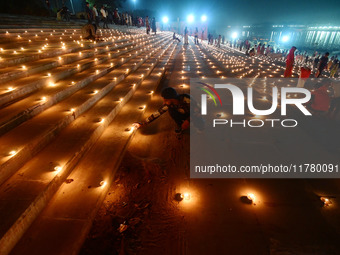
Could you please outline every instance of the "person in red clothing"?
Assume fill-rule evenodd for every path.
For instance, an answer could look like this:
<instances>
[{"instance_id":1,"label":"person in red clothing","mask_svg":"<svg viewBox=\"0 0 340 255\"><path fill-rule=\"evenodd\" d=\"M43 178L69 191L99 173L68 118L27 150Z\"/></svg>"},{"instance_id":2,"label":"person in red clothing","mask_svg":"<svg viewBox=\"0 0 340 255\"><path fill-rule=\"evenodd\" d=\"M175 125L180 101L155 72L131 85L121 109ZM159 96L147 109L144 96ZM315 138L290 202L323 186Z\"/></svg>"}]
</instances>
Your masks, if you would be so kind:
<instances>
[{"instance_id":1,"label":"person in red clothing","mask_svg":"<svg viewBox=\"0 0 340 255\"><path fill-rule=\"evenodd\" d=\"M328 89L331 84L329 81L325 81L323 85L317 89L313 91L312 92L312 98L310 106L313 110L322 112L326 112L329 110L330 104L331 99L329 94Z\"/></svg>"},{"instance_id":2,"label":"person in red clothing","mask_svg":"<svg viewBox=\"0 0 340 255\"><path fill-rule=\"evenodd\" d=\"M303 88L306 81L310 76L311 74L311 70L310 68L305 66L306 67L301 67L300 71L300 75L298 81L297 87Z\"/></svg>"},{"instance_id":3,"label":"person in red clothing","mask_svg":"<svg viewBox=\"0 0 340 255\"><path fill-rule=\"evenodd\" d=\"M286 65L286 69L284 73L284 77L288 78L291 77L294 64L294 53L296 49L296 48L294 45L290 50L288 56L287 55Z\"/></svg>"},{"instance_id":4,"label":"person in red clothing","mask_svg":"<svg viewBox=\"0 0 340 255\"><path fill-rule=\"evenodd\" d=\"M260 43L257 48L257 55L260 55L261 53L261 45L263 44Z\"/></svg>"},{"instance_id":5,"label":"person in red clothing","mask_svg":"<svg viewBox=\"0 0 340 255\"><path fill-rule=\"evenodd\" d=\"M260 50L260 54L263 55L264 55L265 51L265 44L263 44Z\"/></svg>"}]
</instances>

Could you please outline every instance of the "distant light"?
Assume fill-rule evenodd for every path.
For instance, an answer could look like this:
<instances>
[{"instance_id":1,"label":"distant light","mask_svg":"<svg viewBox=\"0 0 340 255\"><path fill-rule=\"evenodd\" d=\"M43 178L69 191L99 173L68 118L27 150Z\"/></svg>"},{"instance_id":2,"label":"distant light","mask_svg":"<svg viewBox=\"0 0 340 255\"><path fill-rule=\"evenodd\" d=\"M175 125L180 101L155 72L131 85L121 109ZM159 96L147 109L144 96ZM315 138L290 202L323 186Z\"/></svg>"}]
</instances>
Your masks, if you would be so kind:
<instances>
[{"instance_id":1,"label":"distant light","mask_svg":"<svg viewBox=\"0 0 340 255\"><path fill-rule=\"evenodd\" d=\"M191 197L190 193L185 193L181 194L182 199L189 200Z\"/></svg>"},{"instance_id":2,"label":"distant light","mask_svg":"<svg viewBox=\"0 0 340 255\"><path fill-rule=\"evenodd\" d=\"M250 201L255 202L256 198L256 197L253 193L249 193L248 195L247 193L247 197Z\"/></svg>"},{"instance_id":3,"label":"distant light","mask_svg":"<svg viewBox=\"0 0 340 255\"><path fill-rule=\"evenodd\" d=\"M332 203L329 198L323 197L320 198L324 205L325 206L330 206Z\"/></svg>"},{"instance_id":4,"label":"distant light","mask_svg":"<svg viewBox=\"0 0 340 255\"><path fill-rule=\"evenodd\" d=\"M191 13L187 18L187 21L190 23L194 22L194 17Z\"/></svg>"},{"instance_id":5,"label":"distant light","mask_svg":"<svg viewBox=\"0 0 340 255\"><path fill-rule=\"evenodd\" d=\"M134 132L137 128L136 124L132 124L131 127L126 128L125 131L130 132L130 133Z\"/></svg>"},{"instance_id":6,"label":"distant light","mask_svg":"<svg viewBox=\"0 0 340 255\"><path fill-rule=\"evenodd\" d=\"M10 151L9 154L11 156L13 156L17 154L17 152L13 150L14 151Z\"/></svg>"},{"instance_id":7,"label":"distant light","mask_svg":"<svg viewBox=\"0 0 340 255\"><path fill-rule=\"evenodd\" d=\"M207 16L206 15L202 15L201 17L201 21L204 22L207 20Z\"/></svg>"},{"instance_id":8,"label":"distant light","mask_svg":"<svg viewBox=\"0 0 340 255\"><path fill-rule=\"evenodd\" d=\"M56 172L60 172L62 169L62 167L61 166L58 166L54 167L54 169Z\"/></svg>"},{"instance_id":9,"label":"distant light","mask_svg":"<svg viewBox=\"0 0 340 255\"><path fill-rule=\"evenodd\" d=\"M190 200L191 196L191 194L189 193L176 193L174 198L179 202L183 201L184 200Z\"/></svg>"},{"instance_id":10,"label":"distant light","mask_svg":"<svg viewBox=\"0 0 340 255\"><path fill-rule=\"evenodd\" d=\"M235 39L239 36L238 35L237 32L233 32L232 34L232 38Z\"/></svg>"},{"instance_id":11,"label":"distant light","mask_svg":"<svg viewBox=\"0 0 340 255\"><path fill-rule=\"evenodd\" d=\"M168 23L169 20L167 16L164 16L162 19L163 23L166 23L164 24Z\"/></svg>"},{"instance_id":12,"label":"distant light","mask_svg":"<svg viewBox=\"0 0 340 255\"><path fill-rule=\"evenodd\" d=\"M287 42L289 40L289 36L285 35L287 36L283 36L282 38L282 42Z\"/></svg>"}]
</instances>

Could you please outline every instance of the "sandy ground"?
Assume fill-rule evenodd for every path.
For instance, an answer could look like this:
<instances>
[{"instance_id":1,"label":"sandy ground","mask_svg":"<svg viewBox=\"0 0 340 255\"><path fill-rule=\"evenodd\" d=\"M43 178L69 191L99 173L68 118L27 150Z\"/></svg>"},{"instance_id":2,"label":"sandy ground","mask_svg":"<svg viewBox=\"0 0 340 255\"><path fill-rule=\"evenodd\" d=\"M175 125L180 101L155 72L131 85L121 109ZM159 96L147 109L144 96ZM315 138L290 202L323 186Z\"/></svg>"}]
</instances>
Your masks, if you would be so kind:
<instances>
[{"instance_id":1,"label":"sandy ground","mask_svg":"<svg viewBox=\"0 0 340 255\"><path fill-rule=\"evenodd\" d=\"M290 180L231 180L225 179L203 180L189 180L189 136L185 134L179 142L169 129L155 134L145 148L136 138L124 159L111 190L97 216L90 234L83 247L81 254L199 254L283 254L340 254L339 229L338 209L334 213L323 207L314 191L318 187L324 188L332 184L331 190L339 192L337 184L327 180L322 181ZM270 194L265 201L261 200L255 205L242 203L240 192L249 188ZM176 192L191 192L191 198L178 203L173 199ZM166 121L157 123L148 131L152 132L159 129L169 121L164 115ZM118 227L126 221L128 228L123 233L119 233Z\"/></svg>"}]
</instances>

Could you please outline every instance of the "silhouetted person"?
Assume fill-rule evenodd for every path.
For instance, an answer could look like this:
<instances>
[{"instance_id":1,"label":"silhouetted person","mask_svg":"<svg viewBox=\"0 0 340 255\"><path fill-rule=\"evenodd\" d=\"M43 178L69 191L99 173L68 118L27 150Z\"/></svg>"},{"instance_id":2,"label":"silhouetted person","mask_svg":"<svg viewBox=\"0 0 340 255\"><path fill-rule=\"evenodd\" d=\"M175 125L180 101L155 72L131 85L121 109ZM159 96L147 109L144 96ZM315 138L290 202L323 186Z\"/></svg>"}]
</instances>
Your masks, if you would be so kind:
<instances>
[{"instance_id":1,"label":"silhouetted person","mask_svg":"<svg viewBox=\"0 0 340 255\"><path fill-rule=\"evenodd\" d=\"M173 36L173 40L178 40L176 41L181 42L179 38L176 37L176 33L174 31Z\"/></svg>"},{"instance_id":2,"label":"silhouetted person","mask_svg":"<svg viewBox=\"0 0 340 255\"><path fill-rule=\"evenodd\" d=\"M145 19L146 31L148 35L150 31L150 28L149 19L147 15Z\"/></svg>"},{"instance_id":3,"label":"silhouetted person","mask_svg":"<svg viewBox=\"0 0 340 255\"><path fill-rule=\"evenodd\" d=\"M102 16L103 23L103 27L104 29L107 28L107 29L109 28L108 25L108 14L104 7L103 5L100 11L100 12Z\"/></svg>"},{"instance_id":4,"label":"silhouetted person","mask_svg":"<svg viewBox=\"0 0 340 255\"><path fill-rule=\"evenodd\" d=\"M184 39L185 37L184 41L185 40L184 44L188 45L189 44L188 41L188 30L186 26L184 32Z\"/></svg>"},{"instance_id":5,"label":"silhouetted person","mask_svg":"<svg viewBox=\"0 0 340 255\"><path fill-rule=\"evenodd\" d=\"M99 28L99 18L98 11L96 7L96 4L94 4L92 9L93 13L93 15L96 27Z\"/></svg>"},{"instance_id":6,"label":"silhouetted person","mask_svg":"<svg viewBox=\"0 0 340 255\"><path fill-rule=\"evenodd\" d=\"M198 28L196 27L194 36L196 36L194 38L195 44L198 44Z\"/></svg>"},{"instance_id":7,"label":"silhouetted person","mask_svg":"<svg viewBox=\"0 0 340 255\"><path fill-rule=\"evenodd\" d=\"M89 8L89 4L90 3L86 2L85 13L86 11L86 17L88 21L88 24L92 24L93 20L93 11Z\"/></svg>"},{"instance_id":8,"label":"silhouetted person","mask_svg":"<svg viewBox=\"0 0 340 255\"><path fill-rule=\"evenodd\" d=\"M151 25L152 27L152 31L156 36L156 21L154 16L152 19Z\"/></svg>"},{"instance_id":9,"label":"silhouetted person","mask_svg":"<svg viewBox=\"0 0 340 255\"><path fill-rule=\"evenodd\" d=\"M321 57L319 64L318 69L316 73L316 77L319 78L322 73L324 69L327 69L328 58L329 54L327 51L324 56Z\"/></svg>"}]
</instances>

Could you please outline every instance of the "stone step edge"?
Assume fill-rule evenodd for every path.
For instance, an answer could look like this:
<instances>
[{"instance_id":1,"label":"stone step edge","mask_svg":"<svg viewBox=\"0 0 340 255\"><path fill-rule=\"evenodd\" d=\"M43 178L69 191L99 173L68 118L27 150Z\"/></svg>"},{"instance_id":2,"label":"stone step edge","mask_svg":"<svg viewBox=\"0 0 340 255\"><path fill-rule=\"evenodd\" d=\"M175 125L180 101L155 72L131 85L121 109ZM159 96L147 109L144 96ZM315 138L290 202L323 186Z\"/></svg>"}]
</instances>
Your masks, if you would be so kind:
<instances>
[{"instance_id":1,"label":"stone step edge","mask_svg":"<svg viewBox=\"0 0 340 255\"><path fill-rule=\"evenodd\" d=\"M15 245L20 239L24 233L38 216L45 207L50 199L51 199L60 186L66 179L84 154L90 149L100 136L105 129L119 112L119 111L129 100L140 85L151 73L159 61L157 58L156 62L148 72L146 76L140 78L139 82L125 95L123 102L117 105L111 112L109 117L105 118L105 122L98 126L87 141L82 147L64 166L61 175L56 175L41 194L35 199L18 219L0 240L0 254L8 254ZM167 49L172 45L172 41L168 46ZM115 108L118 107L118 110Z\"/></svg>"},{"instance_id":2,"label":"stone step edge","mask_svg":"<svg viewBox=\"0 0 340 255\"><path fill-rule=\"evenodd\" d=\"M102 48L100 51L96 52L91 52L83 53L81 57L80 56L66 57L64 56L62 60L52 60L56 57L51 58L51 62L40 65L33 68L26 68L28 69L24 71L20 70L17 70L1 74L0 75L0 84L1 84L18 79L34 74L44 71L49 70L56 67L60 67L64 65L68 65L84 59L93 57L98 54L103 54L106 52L108 52L116 49L120 49L124 47L130 46L133 44L131 43L124 44L126 45L113 46L108 49Z\"/></svg>"},{"instance_id":3,"label":"stone step edge","mask_svg":"<svg viewBox=\"0 0 340 255\"><path fill-rule=\"evenodd\" d=\"M73 120L91 107L115 86L120 82L126 78L127 74L125 73L118 77L114 81L109 83L103 88L95 95L87 100L77 107L73 114L67 115L54 126L44 133L37 138L27 144L16 154L0 165L0 186L22 166L42 149L53 139L58 135L60 131L72 122ZM142 59L136 66L134 66L130 73L136 70L145 62L150 58L148 57Z\"/></svg>"},{"instance_id":4,"label":"stone step edge","mask_svg":"<svg viewBox=\"0 0 340 255\"><path fill-rule=\"evenodd\" d=\"M141 52L132 55L127 58L124 58L124 61L103 70L100 73L89 76L76 83L72 86L67 88L64 90L58 92L51 97L50 97L42 104L38 103L26 109L18 114L7 120L1 123L0 124L0 136L4 134L19 125L25 121L30 119L40 113L44 110L70 96L74 93L83 88L90 83L102 77L113 70L123 65L134 58L143 53ZM117 57L121 55L129 52L133 50L139 49L143 46L139 46L139 47L131 49L130 51L126 51L118 53L112 54L112 57Z\"/></svg>"},{"instance_id":5,"label":"stone step edge","mask_svg":"<svg viewBox=\"0 0 340 255\"><path fill-rule=\"evenodd\" d=\"M21 64L32 61L60 56L65 54L77 52L86 49L91 49L99 46L105 46L110 44L114 42L110 41L104 41L104 42L89 44L85 46L87 47L80 47L82 46L72 48L57 50L41 53L37 53L32 55L24 56L13 59L9 59L5 61L0 62L0 68L4 67L8 67ZM125 42L130 40L128 39L124 39L120 41L118 42Z\"/></svg>"},{"instance_id":6,"label":"stone step edge","mask_svg":"<svg viewBox=\"0 0 340 255\"><path fill-rule=\"evenodd\" d=\"M78 234L78 240L73 241L76 243L76 244L73 251L69 252L72 254L78 254L87 236L90 231L91 227L96 215L102 204L109 190L110 185L111 186L114 179L114 173L115 173L114 169L118 168L121 162L122 161L118 161L112 170L113 174L107 179L107 183L104 189L106 189L101 192L101 196L98 199L97 203L91 214L89 216L86 221L85 226L82 230L82 232ZM120 158L122 159L126 151L136 132L136 130L134 130L129 137L127 143L126 143L124 148L120 153ZM164 69L163 69L157 83L155 87L156 88L158 87L165 74L166 70ZM172 58L170 54L169 59ZM145 110L147 108L147 104L146 106ZM167 65L166 63L165 66Z\"/></svg>"},{"instance_id":7,"label":"stone step edge","mask_svg":"<svg viewBox=\"0 0 340 255\"><path fill-rule=\"evenodd\" d=\"M0 95L0 108L2 108L13 101L22 97L28 94L40 89L43 86L50 80L52 79L51 77L46 78L35 81L13 91ZM94 61L88 62L78 67L64 71L58 73L53 76L53 81L54 82L64 79L76 73L81 72L93 66L93 65L102 63L106 62L109 58L108 57L104 57L97 63L92 62ZM133 50L133 48L121 52L123 53L122 54ZM113 58L111 54L110 59L112 59Z\"/></svg>"}]
</instances>

